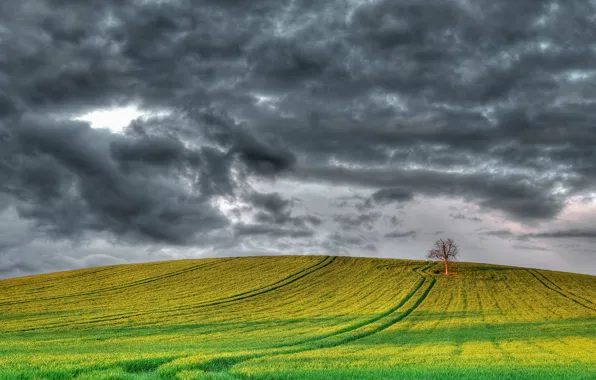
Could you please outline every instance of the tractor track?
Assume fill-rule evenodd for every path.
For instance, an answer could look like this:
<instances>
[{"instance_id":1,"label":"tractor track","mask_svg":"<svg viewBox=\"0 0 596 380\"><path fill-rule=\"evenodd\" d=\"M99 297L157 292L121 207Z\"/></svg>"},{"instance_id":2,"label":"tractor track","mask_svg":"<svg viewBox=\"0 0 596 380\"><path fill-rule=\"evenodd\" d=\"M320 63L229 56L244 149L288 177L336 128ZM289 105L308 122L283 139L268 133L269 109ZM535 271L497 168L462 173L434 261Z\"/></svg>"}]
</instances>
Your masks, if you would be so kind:
<instances>
[{"instance_id":1,"label":"tractor track","mask_svg":"<svg viewBox=\"0 0 596 380\"><path fill-rule=\"evenodd\" d=\"M200 269L206 267L233 260L237 258L231 258L229 259L223 259L220 261L216 261L200 264L179 270L156 276L146 278L121 285L107 287L90 291L67 294L67 295L51 297L31 299L17 301L1 302L0 306L28 303L43 301L55 300L79 297L80 296L84 296L100 294L108 291L119 290L141 285L176 276Z\"/></svg>"},{"instance_id":2,"label":"tractor track","mask_svg":"<svg viewBox=\"0 0 596 380\"><path fill-rule=\"evenodd\" d=\"M535 270L526 269L526 271L539 281L542 285L550 290L555 292L567 299L583 307L591 310L596 312L596 306L589 306L577 300L575 297L583 299L583 298L575 296L574 294L561 288L545 277L540 278L541 273L535 273Z\"/></svg>"},{"instance_id":3,"label":"tractor track","mask_svg":"<svg viewBox=\"0 0 596 380\"><path fill-rule=\"evenodd\" d=\"M324 334L314 337L278 346L274 346L275 348L279 348L304 344L324 339L349 332L374 323L390 315L403 306L407 301L411 299L418 290L422 287L427 278L421 277L413 286L412 288L401 301L390 309L369 319L356 323L336 331ZM412 271L416 272L420 269L423 271L429 269L430 267L422 269L424 266L414 267Z\"/></svg>"},{"instance_id":4,"label":"tractor track","mask_svg":"<svg viewBox=\"0 0 596 380\"><path fill-rule=\"evenodd\" d=\"M568 293L574 297L582 300L588 303L596 306L596 303L590 300L576 294L568 290L563 288L557 284L549 278L543 273L539 271L535 271L535 273L539 275L546 282L557 288L562 291Z\"/></svg>"},{"instance_id":5,"label":"tractor track","mask_svg":"<svg viewBox=\"0 0 596 380\"><path fill-rule=\"evenodd\" d=\"M397 305L375 317L368 320L342 329L337 331L283 346L272 347L273 350L255 354L215 358L197 365L196 368L208 372L228 372L236 364L253 359L299 353L312 350L335 347L370 336L386 329L401 321L412 313L426 298L436 283L436 278L425 272L435 264L413 267L413 271L421 277L411 290ZM409 301L412 300L417 293L420 293L413 304L407 309L399 313L395 313ZM373 326L370 330L365 328ZM426 287L422 286L428 283ZM380 322L375 326L376 322ZM357 331L363 329L365 331Z\"/></svg>"},{"instance_id":6,"label":"tractor track","mask_svg":"<svg viewBox=\"0 0 596 380\"><path fill-rule=\"evenodd\" d=\"M48 279L44 281L37 284L38 286L29 290L29 294L39 293L43 293L47 289L55 287L65 280L69 281L73 279L79 279L83 277L114 269L111 267L107 268L101 268L97 270L89 271L82 273L78 273L57 278ZM31 300L31 298L23 298L15 299L11 297L12 301L0 301L0 306L5 302L21 303L22 302ZM19 288L22 286L16 283L15 285L5 286L1 289L5 292L7 292L14 288Z\"/></svg>"},{"instance_id":7,"label":"tractor track","mask_svg":"<svg viewBox=\"0 0 596 380\"><path fill-rule=\"evenodd\" d=\"M301 270L273 283L247 291L218 299L189 305L170 308L164 308L157 310L151 310L146 312L113 314L95 318L80 322L72 322L40 326L33 328L17 330L19 332L31 331L43 329L65 327L75 325L87 325L96 323L114 321L129 318L154 314L161 314L171 311L184 311L193 310L205 307L226 304L258 296L286 286L299 280L323 268L328 266L335 261L337 257L326 256L315 264ZM176 314L167 314L168 317L185 315L185 313L178 313ZM223 262L223 260L216 262L218 263ZM215 263L207 263L206 265ZM225 261L234 260L231 259Z\"/></svg>"}]
</instances>

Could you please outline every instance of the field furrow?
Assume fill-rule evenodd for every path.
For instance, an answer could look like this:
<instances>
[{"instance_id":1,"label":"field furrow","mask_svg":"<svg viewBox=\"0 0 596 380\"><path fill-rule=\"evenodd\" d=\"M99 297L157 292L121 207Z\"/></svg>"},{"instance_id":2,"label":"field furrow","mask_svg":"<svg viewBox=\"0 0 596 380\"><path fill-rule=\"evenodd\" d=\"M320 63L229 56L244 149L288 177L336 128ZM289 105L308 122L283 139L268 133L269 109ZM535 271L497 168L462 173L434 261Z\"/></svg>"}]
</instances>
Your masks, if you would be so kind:
<instances>
[{"instance_id":1,"label":"field furrow","mask_svg":"<svg viewBox=\"0 0 596 380\"><path fill-rule=\"evenodd\" d=\"M362 377L377 375L382 378L393 378L389 375L398 369L412 378L426 378L424 373L437 373L437 378L447 376L442 370L447 366L459 373L466 368L479 368L487 366L498 371L513 367L527 370L528 375L519 374L525 378L545 377L540 371L547 369L564 371L554 377L584 378L589 368L594 371L596 363L593 352L596 339L596 321L592 312L545 288L530 274L520 268L492 267L458 262L455 276L435 275L436 283L423 302L410 312L407 318L376 333L344 344L280 356L263 357L239 362L227 369L238 375L250 373L252 377L276 379L275 373L294 374L286 378L325 378L323 374L340 377L361 372Z\"/></svg>"},{"instance_id":2,"label":"field furrow","mask_svg":"<svg viewBox=\"0 0 596 380\"><path fill-rule=\"evenodd\" d=\"M246 298L280 288L298 280L310 274L315 271L325 267L335 260L335 258L327 256L322 259L313 265L293 273L273 283L250 290L215 299L189 304L185 304L174 307L156 307L153 303L151 310L144 312L138 312L109 314L85 319L75 318L68 320L61 319L61 323L48 324L38 323L33 327L25 329L17 330L22 332L45 329L80 326L105 322L119 321L151 314L161 316L173 317L186 314L179 314L173 313L184 310L194 314L198 308L216 305ZM129 284L119 287L118 291L134 286L145 285L161 279L181 275L202 268L211 267L216 263L208 263L198 265L178 271L137 281L133 285ZM107 295L98 291L80 293L76 296L92 296L101 293L102 298ZM222 264L233 259L221 259L217 262ZM37 300L41 302L57 299L55 298L47 298ZM86 300L78 298L76 302L83 302ZM107 290L116 290L113 286ZM41 320L46 319L42 317Z\"/></svg>"},{"instance_id":3,"label":"field furrow","mask_svg":"<svg viewBox=\"0 0 596 380\"><path fill-rule=\"evenodd\" d=\"M584 299L564 290L555 284L550 281L539 273L534 270L526 270L531 274L543 285L547 288L559 294L563 297L573 302L586 308L591 310L596 311L596 305L592 304L591 302Z\"/></svg>"},{"instance_id":4,"label":"field furrow","mask_svg":"<svg viewBox=\"0 0 596 380\"><path fill-rule=\"evenodd\" d=\"M200 269L209 266L218 264L218 262L210 262L208 263L204 263L180 270L164 274L122 284L123 285L111 286L90 291L74 293L61 296L42 298L37 298L20 300L0 302L0 306L19 304L31 302L36 302L54 300L62 300L68 298L72 298L100 294L111 291L127 289L136 286L141 286L156 281L169 278ZM226 261L233 260L234 259L221 259L225 262Z\"/></svg>"},{"instance_id":5,"label":"field furrow","mask_svg":"<svg viewBox=\"0 0 596 380\"><path fill-rule=\"evenodd\" d=\"M233 366L245 361L261 358L300 353L325 348L335 347L375 334L404 319L424 301L436 282L434 278L426 273L434 264L412 268L414 272L419 275L420 279L399 303L388 310L373 318L330 333L312 337L298 342L273 347L260 353L245 354L237 356L214 357L194 367L207 372L222 372L229 371ZM409 307L403 311L398 310L409 303Z\"/></svg>"},{"instance_id":6,"label":"field furrow","mask_svg":"<svg viewBox=\"0 0 596 380\"><path fill-rule=\"evenodd\" d=\"M544 282L561 291L567 294L571 297L576 300L581 300L581 302L583 302L596 306L596 302L591 301L591 300L576 294L566 289L564 289L558 285L550 279L543 273L539 271L535 270L532 270L532 272L542 279Z\"/></svg>"}]
</instances>

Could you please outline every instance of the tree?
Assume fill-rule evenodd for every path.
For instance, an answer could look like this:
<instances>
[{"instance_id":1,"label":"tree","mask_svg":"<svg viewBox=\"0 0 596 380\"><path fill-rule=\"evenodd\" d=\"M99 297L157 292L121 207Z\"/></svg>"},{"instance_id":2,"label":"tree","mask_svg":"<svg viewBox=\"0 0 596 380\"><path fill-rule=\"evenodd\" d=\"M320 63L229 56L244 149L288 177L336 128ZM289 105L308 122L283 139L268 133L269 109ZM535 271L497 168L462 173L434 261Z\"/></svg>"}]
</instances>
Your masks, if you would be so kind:
<instances>
[{"instance_id":1,"label":"tree","mask_svg":"<svg viewBox=\"0 0 596 380\"><path fill-rule=\"evenodd\" d=\"M432 259L436 260L443 261L445 265L445 275L449 274L448 266L449 268L449 261L456 260L458 253L458 247L456 243L451 239L444 240L440 239L435 242L435 248L430 250L427 256L428 259Z\"/></svg>"}]
</instances>

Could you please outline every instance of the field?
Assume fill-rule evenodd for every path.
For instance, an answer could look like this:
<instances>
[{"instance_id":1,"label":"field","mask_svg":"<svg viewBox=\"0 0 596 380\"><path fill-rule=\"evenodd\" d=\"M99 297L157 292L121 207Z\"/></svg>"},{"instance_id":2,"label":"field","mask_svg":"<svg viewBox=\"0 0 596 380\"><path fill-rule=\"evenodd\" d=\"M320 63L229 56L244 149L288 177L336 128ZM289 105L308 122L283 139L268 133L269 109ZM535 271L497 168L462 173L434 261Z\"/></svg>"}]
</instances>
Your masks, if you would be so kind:
<instances>
[{"instance_id":1,"label":"field","mask_svg":"<svg viewBox=\"0 0 596 380\"><path fill-rule=\"evenodd\" d=\"M441 275L442 264L420 261L320 256L283 256L185 260L95 268L0 280L0 379L400 379L596 379L596 276L470 263L455 263L453 276Z\"/></svg>"}]
</instances>

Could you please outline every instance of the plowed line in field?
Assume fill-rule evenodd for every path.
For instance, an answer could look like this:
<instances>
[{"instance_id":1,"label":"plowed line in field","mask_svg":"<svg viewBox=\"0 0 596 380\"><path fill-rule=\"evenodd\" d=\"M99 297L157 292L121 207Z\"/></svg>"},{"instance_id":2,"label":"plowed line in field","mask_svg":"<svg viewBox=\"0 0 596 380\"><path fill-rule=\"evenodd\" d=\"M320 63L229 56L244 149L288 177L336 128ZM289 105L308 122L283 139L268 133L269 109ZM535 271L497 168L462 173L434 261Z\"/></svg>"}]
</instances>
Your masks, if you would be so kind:
<instances>
[{"instance_id":1,"label":"plowed line in field","mask_svg":"<svg viewBox=\"0 0 596 380\"><path fill-rule=\"evenodd\" d=\"M346 337L338 342L331 344L320 344L313 348L323 348L336 346L369 336L386 329L405 318L413 312L426 298L436 283L436 279L430 276L422 279L419 287L406 299L401 302L393 308L381 315L381 317L368 324L370 325L386 317L390 317L393 313L403 306L406 302L413 298L413 295L417 293L422 287L426 283L426 279L430 278L429 284L412 306L403 312L398 314L374 328L373 330L362 332L353 336ZM432 265L415 272L421 274L432 266ZM359 328L357 328L351 331L355 331ZM367 325L361 326L366 327Z\"/></svg>"},{"instance_id":2,"label":"plowed line in field","mask_svg":"<svg viewBox=\"0 0 596 380\"><path fill-rule=\"evenodd\" d=\"M295 284L286 292L280 292L274 293L275 297L267 297L267 302L261 302L257 305L250 304L253 318L258 319L266 318L280 310L293 310L292 318L309 318L331 308L331 314L346 305L338 303L345 302L346 295L343 291L344 286L339 285L336 290L342 289L342 297L332 297L329 301L325 298L313 299L311 295L320 295L320 290L332 288L338 285L333 278L350 279L354 269L342 264L338 266L333 265L320 271L317 276ZM363 299L372 294L375 299L391 292L381 291L363 286L357 294L350 293L349 299L353 301L349 310L357 310L362 307L362 302L371 302L371 299ZM234 319L236 315L241 315L246 312L245 308L234 308L226 309L226 315L228 319ZM363 318L351 318L342 322L338 329L353 323ZM411 278L405 291L407 291L413 282ZM216 312L216 308L209 311L209 313ZM364 278L371 278L360 273ZM352 278L352 281L358 281L355 279L361 277ZM368 313L367 317L372 316Z\"/></svg>"},{"instance_id":3,"label":"plowed line in field","mask_svg":"<svg viewBox=\"0 0 596 380\"><path fill-rule=\"evenodd\" d=\"M317 341L345 333L370 325L390 315L400 308L409 300L414 296L426 281L426 277L421 277L414 285L410 291L406 295L399 303L390 309L369 319L346 327L336 331L320 335L316 337L305 339L300 341L278 346L275 347L280 347L294 346ZM414 267L413 270L415 272L424 266ZM425 268L421 270L423 271L431 267L429 266Z\"/></svg>"},{"instance_id":4,"label":"plowed line in field","mask_svg":"<svg viewBox=\"0 0 596 380\"><path fill-rule=\"evenodd\" d=\"M596 307L592 307L580 302L571 296L565 293L569 293L572 294L572 293L564 291L564 290L560 288L558 290L556 286L550 285L538 276L534 271L527 269L526 271L532 275L534 277L543 285L547 288L557 293L571 301L583 307L591 310L596 311Z\"/></svg>"},{"instance_id":5,"label":"plowed line in field","mask_svg":"<svg viewBox=\"0 0 596 380\"><path fill-rule=\"evenodd\" d=\"M261 295L288 285L297 281L331 264L337 257L326 256L320 261L313 265L292 274L271 284L258 288L218 299L192 305L167 308L138 313L125 313L108 315L101 317L85 320L87 321L40 326L34 328L19 330L17 331L27 331L76 325L86 325L101 322L115 321L121 319L154 314L163 314L172 311L192 310L204 307L211 306L233 302ZM173 316L184 315L182 312L177 314L164 314L169 317ZM218 264L223 261L213 262Z\"/></svg>"},{"instance_id":6,"label":"plowed line in field","mask_svg":"<svg viewBox=\"0 0 596 380\"><path fill-rule=\"evenodd\" d=\"M194 310L206 307L228 304L262 295L281 288L291 284L324 268L333 263L338 257L326 256L324 259L313 265L290 275L272 284L258 288L254 290L212 300L189 305L166 308L139 313L131 314L132 317L136 316L156 314L162 314L165 312L174 312ZM168 317L185 315L185 313L178 313L176 314L167 314Z\"/></svg>"},{"instance_id":7,"label":"plowed line in field","mask_svg":"<svg viewBox=\"0 0 596 380\"><path fill-rule=\"evenodd\" d=\"M265 357L298 353L319 349L339 346L380 332L399 322L411 314L426 298L436 283L436 279L425 272L427 270L431 268L434 264L414 268L413 271L417 273L421 278L413 287L412 289L396 306L374 318L370 319L364 323L351 326L329 334L325 334L318 337L293 344L287 348L255 354L233 357L216 358L200 364L196 368L209 372L224 372L229 370L234 365L244 361ZM429 285L425 287L412 306L400 313L391 317L397 310L406 304L409 300L414 299L414 295L420 291L430 278ZM382 320L384 318L389 319L381 323L372 329L359 332L357 331ZM326 342L319 342L322 340L327 339L337 337L341 339ZM286 346L279 346L272 349L283 347ZM300 345L305 345L302 347L295 347Z\"/></svg>"},{"instance_id":8,"label":"plowed line in field","mask_svg":"<svg viewBox=\"0 0 596 380\"><path fill-rule=\"evenodd\" d=\"M343 282L345 279L350 278L350 269L340 264L339 266L332 266L326 269L311 281L304 282L291 288L291 291L277 295L273 301L255 310L259 313L266 313L280 309L287 310L296 310L291 315L296 318L303 317L308 318L312 316L313 312L316 314L331 307L333 311L338 307L337 302L341 302L336 292L324 293L320 293L321 289L327 289L338 285L336 279L341 278ZM366 296L366 292L361 290L357 293L352 295L350 299L354 299L354 303L358 303ZM319 296L315 299L310 298L312 295ZM351 281L357 281L353 277ZM362 288L366 291L366 286Z\"/></svg>"},{"instance_id":9,"label":"plowed line in field","mask_svg":"<svg viewBox=\"0 0 596 380\"><path fill-rule=\"evenodd\" d=\"M32 289L26 291L31 293L38 292L41 290L46 289L50 287L54 287L57 285L62 285L59 283L65 280L70 280L74 278L78 278L112 269L114 269L110 267L108 268L102 268L97 270L89 271L83 273L79 273L62 277L49 279L43 282L39 282L35 285L40 285L44 284L46 285ZM9 289L17 288L22 292L22 285L17 284L9 286L2 287L2 291L5 292ZM14 299L13 297L10 298Z\"/></svg>"},{"instance_id":10,"label":"plowed line in field","mask_svg":"<svg viewBox=\"0 0 596 380\"><path fill-rule=\"evenodd\" d=\"M306 281L300 281L294 284L284 292L274 292L274 297L268 296L265 301L258 304L242 303L243 304L227 303L231 307L226 309L227 318L232 319L237 315L243 315L246 311L246 307L250 307L252 312L252 316L257 319L270 316L280 310L299 310L299 314L293 314L295 318L304 313L309 316L308 310L312 310L314 304L310 303L305 303L305 299L309 298L310 295L319 293L320 289L329 286L329 279L338 276L338 273L345 273L344 277L349 275L346 271L346 267L339 263L339 267L335 265L330 265L325 268L321 265L315 277L311 277ZM208 315L218 311L218 308L212 308L204 312ZM331 272L333 276L328 276Z\"/></svg>"},{"instance_id":11,"label":"plowed line in field","mask_svg":"<svg viewBox=\"0 0 596 380\"><path fill-rule=\"evenodd\" d=\"M209 266L223 262L234 260L235 258L225 259L192 266L178 271L170 272L164 274L135 281L126 284L102 288L90 291L74 293L61 296L41 298L30 299L19 301L13 301L0 303L0 306L35 302L53 300L71 298L82 296L99 294L109 291L124 289L157 281L159 280L176 276Z\"/></svg>"},{"instance_id":12,"label":"plowed line in field","mask_svg":"<svg viewBox=\"0 0 596 380\"><path fill-rule=\"evenodd\" d=\"M336 257L327 256L313 265L292 274L271 284L258 288L229 296L184 306L180 306L169 308L163 308L159 310L152 310L147 312L127 314L127 317L132 317L144 315L159 314L170 312L186 311L211 306L230 303L241 300L254 297L284 287L301 279L329 265L336 260ZM166 314L170 317L184 315L182 312L177 314ZM108 319L101 319L102 322ZM111 319L120 319L120 317Z\"/></svg>"},{"instance_id":13,"label":"plowed line in field","mask_svg":"<svg viewBox=\"0 0 596 380\"><path fill-rule=\"evenodd\" d=\"M588 303L596 306L596 304L590 300L576 294L568 290L563 288L557 284L545 275L539 271L535 271L535 273L539 275L546 282L559 289L562 291L570 294L574 297L578 298Z\"/></svg>"},{"instance_id":14,"label":"plowed line in field","mask_svg":"<svg viewBox=\"0 0 596 380\"><path fill-rule=\"evenodd\" d=\"M224 298L229 298L241 296L260 291L274 286L282 283L292 278L310 270L321 265L332 257L326 256L320 261L308 267L303 269L273 283L256 288L240 293L230 296ZM332 262L337 258L333 257ZM207 302L211 302L216 300L206 301ZM320 267L315 270L321 269Z\"/></svg>"},{"instance_id":15,"label":"plowed line in field","mask_svg":"<svg viewBox=\"0 0 596 380\"><path fill-rule=\"evenodd\" d=\"M291 284L315 272L332 264L337 258L328 256L320 262L306 269L285 278L273 284L259 288L255 290L242 293L216 300L207 301L193 305L193 308L211 306L238 301L264 294L281 288Z\"/></svg>"}]
</instances>

